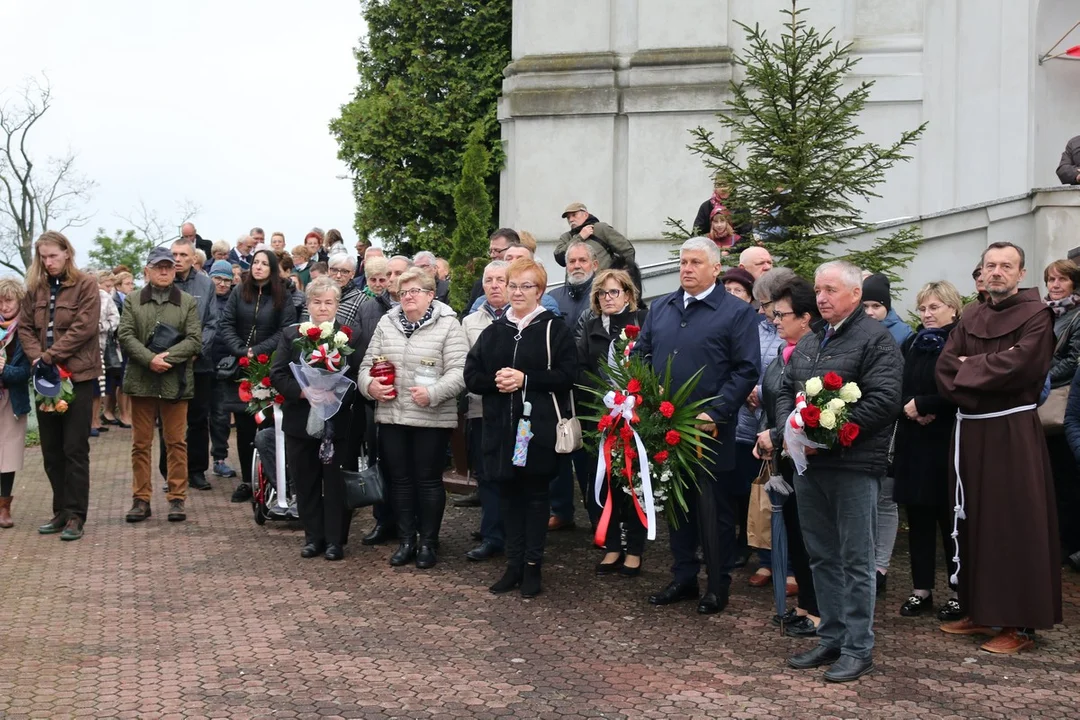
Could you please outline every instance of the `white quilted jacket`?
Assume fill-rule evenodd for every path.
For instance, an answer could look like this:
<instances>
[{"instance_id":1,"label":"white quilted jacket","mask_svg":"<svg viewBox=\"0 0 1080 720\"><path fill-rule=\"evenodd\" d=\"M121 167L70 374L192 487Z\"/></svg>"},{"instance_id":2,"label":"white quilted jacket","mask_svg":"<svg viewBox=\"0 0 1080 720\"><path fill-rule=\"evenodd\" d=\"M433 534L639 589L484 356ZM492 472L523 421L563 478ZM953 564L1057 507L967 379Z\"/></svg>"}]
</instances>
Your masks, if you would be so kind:
<instances>
[{"instance_id":1,"label":"white quilted jacket","mask_svg":"<svg viewBox=\"0 0 1080 720\"><path fill-rule=\"evenodd\" d=\"M438 301L433 301L433 317L407 338L400 323L401 307L396 307L383 316L377 325L358 373L358 387L365 397L372 399L368 389L372 379L370 371L376 357L385 357L395 366L395 388L398 396L391 401L376 403L375 418L376 423L426 427L456 428L458 421L457 397L464 389L463 369L469 349L468 340L452 308ZM431 402L430 407L420 407L413 402L408 388L414 385L413 376L424 359L434 360L438 381L428 388Z\"/></svg>"}]
</instances>

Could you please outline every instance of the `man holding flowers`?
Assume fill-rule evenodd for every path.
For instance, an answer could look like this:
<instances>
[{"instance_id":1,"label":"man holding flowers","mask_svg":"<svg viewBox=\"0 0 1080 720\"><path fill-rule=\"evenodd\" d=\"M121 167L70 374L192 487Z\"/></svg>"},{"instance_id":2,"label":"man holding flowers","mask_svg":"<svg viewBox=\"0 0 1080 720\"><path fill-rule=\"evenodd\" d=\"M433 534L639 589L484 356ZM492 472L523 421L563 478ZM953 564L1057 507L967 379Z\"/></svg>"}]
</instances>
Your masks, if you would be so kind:
<instances>
[{"instance_id":1,"label":"man holding flowers","mask_svg":"<svg viewBox=\"0 0 1080 720\"><path fill-rule=\"evenodd\" d=\"M738 488L732 473L735 466L735 416L757 383L759 375L758 315L751 305L727 293L717 282L722 267L717 245L706 237L687 240L680 249L680 289L656 301L650 310L634 350L652 359L653 369L663 378L670 358L672 384L679 387L704 368L701 378L688 401L712 398L708 409L699 415L700 427L716 440L706 446L706 458L697 470L697 487L687 487L688 516L670 530L670 545L674 557L673 580L666 588L648 598L651 604L664 605L699 596L697 546L702 546L708 575L707 591L699 600L697 611L702 614L718 613L726 607L735 557L735 512ZM674 429L665 442L673 446L682 440Z\"/></svg>"},{"instance_id":2,"label":"man holding flowers","mask_svg":"<svg viewBox=\"0 0 1080 720\"><path fill-rule=\"evenodd\" d=\"M888 329L861 311L862 272L849 262L835 261L822 264L815 273L815 290L818 308L826 324L817 332L804 335L793 351L777 404L777 418L787 418L787 447L800 471L795 480L799 516L810 561L821 616L818 647L788 659L789 666L801 670L832 664L824 679L835 682L853 681L873 669L876 505L882 477L886 474L892 426L901 409L902 357ZM797 456L805 449L803 463Z\"/></svg>"}]
</instances>

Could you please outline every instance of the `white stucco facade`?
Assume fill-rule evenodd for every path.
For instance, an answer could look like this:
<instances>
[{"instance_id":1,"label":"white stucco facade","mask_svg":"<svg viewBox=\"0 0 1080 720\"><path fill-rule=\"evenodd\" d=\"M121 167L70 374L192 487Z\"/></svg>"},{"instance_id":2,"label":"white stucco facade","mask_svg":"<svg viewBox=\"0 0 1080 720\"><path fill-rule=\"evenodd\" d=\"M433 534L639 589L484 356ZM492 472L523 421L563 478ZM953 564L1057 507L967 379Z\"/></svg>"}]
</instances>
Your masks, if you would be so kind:
<instances>
[{"instance_id":1,"label":"white stucco facade","mask_svg":"<svg viewBox=\"0 0 1080 720\"><path fill-rule=\"evenodd\" d=\"M566 229L559 215L567 203L580 200L636 243L642 266L668 260L669 245L661 239L669 215L690 223L699 204L711 194L710 179L701 161L688 152L689 129L700 124L721 132L714 115L724 108L733 67L730 54L742 51L745 36L737 21L780 32L787 0L514 0L513 61L507 69L499 111L509 160L502 174L500 224L531 230L544 246ZM867 221L923 216L1021 194L1058 182L1054 172L1066 140L1080 133L1080 63L1057 60L1038 65L1038 58L1080 18L1080 3L1073 0L815 0L805 18L821 31L835 26L838 39L851 42L860 61L853 80L869 78L876 82L860 124L867 138L885 144L925 120L929 125L910 162L893 169L880 197L867 203ZM1079 30L1062 47L1080 43Z\"/></svg>"}]
</instances>

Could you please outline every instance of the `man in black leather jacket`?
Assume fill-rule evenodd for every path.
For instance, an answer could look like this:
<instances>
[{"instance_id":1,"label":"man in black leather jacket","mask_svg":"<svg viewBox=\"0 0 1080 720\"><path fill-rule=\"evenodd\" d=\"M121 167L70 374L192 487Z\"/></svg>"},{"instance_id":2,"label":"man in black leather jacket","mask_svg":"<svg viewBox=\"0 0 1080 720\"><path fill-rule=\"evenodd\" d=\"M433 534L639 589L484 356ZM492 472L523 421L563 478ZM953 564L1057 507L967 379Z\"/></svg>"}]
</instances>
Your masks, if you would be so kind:
<instances>
[{"instance_id":1,"label":"man in black leather jacket","mask_svg":"<svg viewBox=\"0 0 1080 720\"><path fill-rule=\"evenodd\" d=\"M815 273L815 293L824 324L818 332L805 334L792 354L777 404L777 418L787 418L795 407L795 394L804 388L806 381L835 371L845 383L856 382L862 394L849 411L848 421L857 424L861 431L850 447L819 450L808 458L807 471L795 479L800 517L820 608L819 646L789 659L788 664L798 670L832 664L824 679L835 682L852 681L873 669L872 655L874 635L876 505L882 477L887 473L891 429L901 410L902 357L887 328L864 313L861 307L861 270L847 262L837 261L823 264Z\"/></svg>"}]
</instances>

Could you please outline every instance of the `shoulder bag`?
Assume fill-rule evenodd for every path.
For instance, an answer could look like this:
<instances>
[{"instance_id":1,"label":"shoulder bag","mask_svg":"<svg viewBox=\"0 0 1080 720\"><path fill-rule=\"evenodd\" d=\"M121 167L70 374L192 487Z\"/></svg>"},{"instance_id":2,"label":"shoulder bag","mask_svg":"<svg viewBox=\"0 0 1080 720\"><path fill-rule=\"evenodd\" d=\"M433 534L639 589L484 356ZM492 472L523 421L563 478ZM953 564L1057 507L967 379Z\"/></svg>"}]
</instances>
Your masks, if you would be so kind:
<instances>
[{"instance_id":1,"label":"shoulder bag","mask_svg":"<svg viewBox=\"0 0 1080 720\"><path fill-rule=\"evenodd\" d=\"M583 447L582 432L580 422L576 415L576 411L573 394L573 390L570 391L571 417L563 418L560 407L554 392L550 393L554 404L558 420L556 427L555 450L557 454L570 454ZM554 321L550 320L547 327L546 341L548 362L547 367L551 371L552 360L551 347L551 326Z\"/></svg>"},{"instance_id":2,"label":"shoulder bag","mask_svg":"<svg viewBox=\"0 0 1080 720\"><path fill-rule=\"evenodd\" d=\"M1045 402L1039 406L1037 412L1045 433L1049 435L1064 433L1063 422L1070 392L1071 382L1061 387L1052 389ZM1080 316L1080 312L1077 312L1072 320L1060 337L1055 348L1055 356L1068 342L1073 332L1080 331L1077 327L1077 321Z\"/></svg>"},{"instance_id":3,"label":"shoulder bag","mask_svg":"<svg viewBox=\"0 0 1080 720\"><path fill-rule=\"evenodd\" d=\"M218 361L215 370L215 376L217 380L226 381L238 381L240 378L240 368L237 357L229 355ZM252 327L245 345L250 348L255 335L257 326L257 316L261 294L257 298L254 311Z\"/></svg>"},{"instance_id":4,"label":"shoulder bag","mask_svg":"<svg viewBox=\"0 0 1080 720\"><path fill-rule=\"evenodd\" d=\"M345 488L345 502L349 510L354 510L358 508L383 503L386 497L386 485L376 456L375 462L357 471L341 470Z\"/></svg>"}]
</instances>

